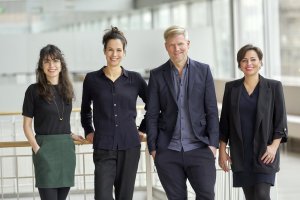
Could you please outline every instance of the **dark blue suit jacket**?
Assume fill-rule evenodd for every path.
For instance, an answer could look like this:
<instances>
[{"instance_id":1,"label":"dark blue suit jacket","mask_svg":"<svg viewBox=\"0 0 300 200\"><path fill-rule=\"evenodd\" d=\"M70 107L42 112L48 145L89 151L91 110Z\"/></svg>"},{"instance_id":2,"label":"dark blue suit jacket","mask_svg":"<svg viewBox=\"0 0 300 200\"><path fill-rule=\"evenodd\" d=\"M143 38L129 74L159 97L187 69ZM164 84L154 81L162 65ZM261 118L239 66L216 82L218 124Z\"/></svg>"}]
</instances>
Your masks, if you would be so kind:
<instances>
[{"instance_id":1,"label":"dark blue suit jacket","mask_svg":"<svg viewBox=\"0 0 300 200\"><path fill-rule=\"evenodd\" d=\"M166 63L155 69L151 70L148 88L148 99L146 119L147 121L147 138L149 151L168 148L173 133L177 118L178 108L176 101L175 92L171 72L170 61L167 61ZM218 112L215 91L212 75L208 65L190 59L189 64L188 97L188 109L191 119L193 132L198 139L208 145L218 147L219 133L219 127Z\"/></svg>"}]
</instances>

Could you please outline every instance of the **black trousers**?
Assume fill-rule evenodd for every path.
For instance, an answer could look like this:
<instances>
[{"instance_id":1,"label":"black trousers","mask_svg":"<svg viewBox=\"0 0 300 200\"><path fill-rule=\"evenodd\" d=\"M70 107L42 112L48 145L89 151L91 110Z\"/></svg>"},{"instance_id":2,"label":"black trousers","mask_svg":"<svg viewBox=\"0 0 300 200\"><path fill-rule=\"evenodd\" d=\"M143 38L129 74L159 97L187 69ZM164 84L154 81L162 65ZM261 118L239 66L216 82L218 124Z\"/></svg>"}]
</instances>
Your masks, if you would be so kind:
<instances>
[{"instance_id":1,"label":"black trousers","mask_svg":"<svg viewBox=\"0 0 300 200\"><path fill-rule=\"evenodd\" d=\"M115 200L132 200L133 196L134 187L140 154L140 147L126 150L101 150L95 149L93 154L93 158L95 166L95 200L113 200L113 186L115 190Z\"/></svg>"},{"instance_id":2,"label":"black trousers","mask_svg":"<svg viewBox=\"0 0 300 200\"><path fill-rule=\"evenodd\" d=\"M245 196L246 200L270 200L270 190L271 184L265 183L258 183L253 186L245 187L243 187L243 189Z\"/></svg>"},{"instance_id":3,"label":"black trousers","mask_svg":"<svg viewBox=\"0 0 300 200\"><path fill-rule=\"evenodd\" d=\"M202 147L197 149L186 152L179 152L167 149L161 151L157 151L155 159L155 163L159 178L166 193L169 200L187 200L187 187L186 182L188 178L190 183L196 194L196 200L214 200L214 187L216 179L216 175L215 160L214 156L211 150L207 147Z\"/></svg>"},{"instance_id":4,"label":"black trousers","mask_svg":"<svg viewBox=\"0 0 300 200\"><path fill-rule=\"evenodd\" d=\"M66 200L67 197L70 189L70 187L64 187L62 188L38 188L41 200Z\"/></svg>"}]
</instances>

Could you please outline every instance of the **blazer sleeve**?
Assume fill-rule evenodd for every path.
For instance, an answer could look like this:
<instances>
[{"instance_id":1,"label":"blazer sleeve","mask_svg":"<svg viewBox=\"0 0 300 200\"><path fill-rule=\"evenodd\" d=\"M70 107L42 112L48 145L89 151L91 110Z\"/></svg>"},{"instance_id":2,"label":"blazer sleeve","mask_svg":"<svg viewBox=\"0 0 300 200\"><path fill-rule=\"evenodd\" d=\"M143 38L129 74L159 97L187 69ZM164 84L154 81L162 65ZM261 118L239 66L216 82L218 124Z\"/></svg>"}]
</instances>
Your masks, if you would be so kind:
<instances>
[{"instance_id":1,"label":"blazer sleeve","mask_svg":"<svg viewBox=\"0 0 300 200\"><path fill-rule=\"evenodd\" d=\"M288 135L287 120L286 110L284 97L283 88L281 82L278 81L276 85L274 98L274 112L273 116L274 122L273 120L274 129L273 127L274 131L275 139L277 138L275 137L282 138L281 141L283 143L287 142Z\"/></svg>"},{"instance_id":2,"label":"blazer sleeve","mask_svg":"<svg viewBox=\"0 0 300 200\"><path fill-rule=\"evenodd\" d=\"M150 77L148 85L148 100L146 117L147 137L148 148L150 153L155 150L156 150L156 142L158 135L158 122L160 110L159 97L159 92L156 80L155 74L151 70L150 73Z\"/></svg>"},{"instance_id":3,"label":"blazer sleeve","mask_svg":"<svg viewBox=\"0 0 300 200\"><path fill-rule=\"evenodd\" d=\"M209 140L209 145L214 146L218 149L219 143L219 120L217 104L214 83L212 75L210 70L208 66L207 71L207 73L205 91L205 108L207 124L207 129Z\"/></svg>"},{"instance_id":4,"label":"blazer sleeve","mask_svg":"<svg viewBox=\"0 0 300 200\"><path fill-rule=\"evenodd\" d=\"M230 101L230 96L228 83L226 83L223 97L221 113L220 120L220 135L219 139L224 142L227 143L229 138L229 123L230 117L229 119Z\"/></svg>"}]
</instances>

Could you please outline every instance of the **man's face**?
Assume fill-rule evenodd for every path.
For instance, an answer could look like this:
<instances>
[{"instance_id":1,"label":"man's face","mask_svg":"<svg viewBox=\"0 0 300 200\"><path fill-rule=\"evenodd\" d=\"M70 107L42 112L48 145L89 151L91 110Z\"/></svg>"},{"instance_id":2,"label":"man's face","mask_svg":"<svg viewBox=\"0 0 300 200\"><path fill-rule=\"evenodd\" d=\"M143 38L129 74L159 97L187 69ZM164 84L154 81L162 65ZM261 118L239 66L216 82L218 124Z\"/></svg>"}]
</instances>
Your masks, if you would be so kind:
<instances>
[{"instance_id":1,"label":"man's face","mask_svg":"<svg viewBox=\"0 0 300 200\"><path fill-rule=\"evenodd\" d=\"M176 66L179 65L183 65L185 64L187 60L190 41L186 39L185 38L183 34L178 34L180 35L176 35L170 36L168 37L165 43L165 47L168 53L171 60Z\"/></svg>"}]
</instances>

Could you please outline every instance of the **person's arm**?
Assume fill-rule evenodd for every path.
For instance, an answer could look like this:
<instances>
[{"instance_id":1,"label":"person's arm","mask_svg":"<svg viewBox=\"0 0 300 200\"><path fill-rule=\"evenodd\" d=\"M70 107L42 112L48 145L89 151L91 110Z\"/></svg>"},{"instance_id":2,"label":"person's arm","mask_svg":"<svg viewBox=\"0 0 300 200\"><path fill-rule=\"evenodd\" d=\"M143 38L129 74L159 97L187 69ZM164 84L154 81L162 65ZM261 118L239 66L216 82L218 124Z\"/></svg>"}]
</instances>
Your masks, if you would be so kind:
<instances>
[{"instance_id":1,"label":"person's arm","mask_svg":"<svg viewBox=\"0 0 300 200\"><path fill-rule=\"evenodd\" d=\"M31 146L35 154L39 150L40 146L38 145L36 140L35 137L32 127L32 122L33 122L32 118L25 116L23 116L23 130L27 139Z\"/></svg>"},{"instance_id":2,"label":"person's arm","mask_svg":"<svg viewBox=\"0 0 300 200\"><path fill-rule=\"evenodd\" d=\"M266 152L262 155L261 160L266 164L272 163L275 159L280 143L283 143L287 141L288 134L287 129L287 119L285 103L283 89L281 82L277 81L276 84L275 91L276 93L274 101L273 123L274 124L273 139L272 144L267 146Z\"/></svg>"},{"instance_id":3,"label":"person's arm","mask_svg":"<svg viewBox=\"0 0 300 200\"><path fill-rule=\"evenodd\" d=\"M207 70L207 74L205 86L205 108L207 124L207 129L209 140L209 146L212 151L216 157L216 148L218 148L219 144L219 125L218 112L217 103L213 78L210 70L208 65Z\"/></svg>"},{"instance_id":4,"label":"person's arm","mask_svg":"<svg viewBox=\"0 0 300 200\"><path fill-rule=\"evenodd\" d=\"M153 71L150 72L150 77L148 87L148 95L147 111L146 116L147 136L147 141L149 152L153 157L154 159L155 155L156 147L156 142L158 134L158 121L160 110L159 96L159 92L157 87L157 83L155 79L155 74L154 76Z\"/></svg>"},{"instance_id":5,"label":"person's arm","mask_svg":"<svg viewBox=\"0 0 300 200\"><path fill-rule=\"evenodd\" d=\"M85 133L86 138L90 141L91 142L92 141L90 133L94 133L93 123L92 118L92 111L91 104L92 102L90 94L90 89L89 76L87 75L83 83L82 99L81 108L81 123ZM89 140L86 136L90 135L89 138Z\"/></svg>"},{"instance_id":6,"label":"person's arm","mask_svg":"<svg viewBox=\"0 0 300 200\"><path fill-rule=\"evenodd\" d=\"M146 112L147 109L147 84L145 80L144 80L140 74L138 74L139 82L139 91L138 95L143 101L145 105L144 108ZM145 141L146 139L146 115L145 113L144 117L141 122L138 129L139 130L138 134L139 132L140 141Z\"/></svg>"},{"instance_id":7,"label":"person's arm","mask_svg":"<svg viewBox=\"0 0 300 200\"><path fill-rule=\"evenodd\" d=\"M220 144L219 149L219 166L226 172L228 172L230 168L229 166L231 163L231 159L229 155L226 150L229 136L229 119L230 95L228 88L228 84L225 85L225 86L222 103L222 107L220 121L220 129L219 127L220 133L219 140Z\"/></svg>"}]
</instances>

